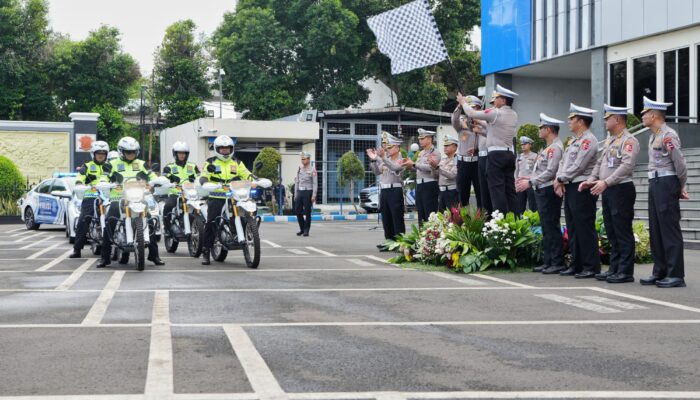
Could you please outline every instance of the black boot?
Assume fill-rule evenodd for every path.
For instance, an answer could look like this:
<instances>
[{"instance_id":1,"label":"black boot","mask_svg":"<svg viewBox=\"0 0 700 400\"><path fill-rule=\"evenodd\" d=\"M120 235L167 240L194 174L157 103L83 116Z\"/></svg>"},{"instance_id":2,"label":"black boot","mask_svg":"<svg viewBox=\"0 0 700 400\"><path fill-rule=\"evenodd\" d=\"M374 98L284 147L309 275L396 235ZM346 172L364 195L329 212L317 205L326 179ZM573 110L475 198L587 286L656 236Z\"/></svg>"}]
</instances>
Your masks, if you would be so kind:
<instances>
[{"instance_id":1,"label":"black boot","mask_svg":"<svg viewBox=\"0 0 700 400\"><path fill-rule=\"evenodd\" d=\"M96 265L96 268L103 268L110 265L111 263L109 259L107 260L101 258Z\"/></svg>"},{"instance_id":2,"label":"black boot","mask_svg":"<svg viewBox=\"0 0 700 400\"><path fill-rule=\"evenodd\" d=\"M209 265L211 264L210 259L210 252L208 248L204 248L202 252L202 265Z\"/></svg>"},{"instance_id":3,"label":"black boot","mask_svg":"<svg viewBox=\"0 0 700 400\"><path fill-rule=\"evenodd\" d=\"M165 262L160 259L159 256L154 256L156 257L150 257L147 259L155 264L153 265L160 266L165 265Z\"/></svg>"},{"instance_id":4,"label":"black boot","mask_svg":"<svg viewBox=\"0 0 700 400\"><path fill-rule=\"evenodd\" d=\"M81 251L76 249L74 249L72 254L68 256L72 259L78 258L82 258L81 255Z\"/></svg>"}]
</instances>

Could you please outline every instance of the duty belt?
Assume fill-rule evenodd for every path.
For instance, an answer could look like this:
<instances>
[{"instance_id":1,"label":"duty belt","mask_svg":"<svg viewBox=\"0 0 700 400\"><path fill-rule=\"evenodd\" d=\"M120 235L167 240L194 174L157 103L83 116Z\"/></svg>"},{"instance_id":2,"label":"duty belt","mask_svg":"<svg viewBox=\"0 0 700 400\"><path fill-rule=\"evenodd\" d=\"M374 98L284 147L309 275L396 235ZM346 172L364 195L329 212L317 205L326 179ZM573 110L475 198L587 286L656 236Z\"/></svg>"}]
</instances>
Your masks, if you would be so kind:
<instances>
[{"instance_id":1,"label":"duty belt","mask_svg":"<svg viewBox=\"0 0 700 400\"><path fill-rule=\"evenodd\" d=\"M299 187L298 190L301 191L308 191L306 190L310 191L314 189L311 187Z\"/></svg>"},{"instance_id":2,"label":"duty belt","mask_svg":"<svg viewBox=\"0 0 700 400\"><path fill-rule=\"evenodd\" d=\"M539 185L534 185L533 188L535 190L539 190L553 185L553 181L552 181Z\"/></svg>"},{"instance_id":3,"label":"duty belt","mask_svg":"<svg viewBox=\"0 0 700 400\"><path fill-rule=\"evenodd\" d=\"M476 156L465 156L457 155L457 159L458 161L467 162L471 162L478 161L478 157Z\"/></svg>"},{"instance_id":4,"label":"duty belt","mask_svg":"<svg viewBox=\"0 0 700 400\"><path fill-rule=\"evenodd\" d=\"M447 185L445 186L441 186L439 187L440 191L455 190L457 187L457 185Z\"/></svg>"},{"instance_id":5,"label":"duty belt","mask_svg":"<svg viewBox=\"0 0 700 400\"><path fill-rule=\"evenodd\" d=\"M431 178L423 178L419 179L416 179L416 183L419 184L434 182L436 181L435 179Z\"/></svg>"},{"instance_id":6,"label":"duty belt","mask_svg":"<svg viewBox=\"0 0 700 400\"><path fill-rule=\"evenodd\" d=\"M588 179L585 177L579 177L575 179L563 182L561 183L566 184L579 183L584 181Z\"/></svg>"},{"instance_id":7,"label":"duty belt","mask_svg":"<svg viewBox=\"0 0 700 400\"><path fill-rule=\"evenodd\" d=\"M484 157L488 156L488 151L479 151L478 156L480 157Z\"/></svg>"},{"instance_id":8,"label":"duty belt","mask_svg":"<svg viewBox=\"0 0 700 400\"><path fill-rule=\"evenodd\" d=\"M380 184L381 189L399 188L403 187L401 183L392 183L390 184Z\"/></svg>"},{"instance_id":9,"label":"duty belt","mask_svg":"<svg viewBox=\"0 0 700 400\"><path fill-rule=\"evenodd\" d=\"M672 171L652 171L648 172L648 179L652 179L669 176L677 176L676 172Z\"/></svg>"},{"instance_id":10,"label":"duty belt","mask_svg":"<svg viewBox=\"0 0 700 400\"><path fill-rule=\"evenodd\" d=\"M511 147L492 146L491 146L489 147L488 148L488 152L499 151L505 151L514 152L514 149Z\"/></svg>"}]
</instances>

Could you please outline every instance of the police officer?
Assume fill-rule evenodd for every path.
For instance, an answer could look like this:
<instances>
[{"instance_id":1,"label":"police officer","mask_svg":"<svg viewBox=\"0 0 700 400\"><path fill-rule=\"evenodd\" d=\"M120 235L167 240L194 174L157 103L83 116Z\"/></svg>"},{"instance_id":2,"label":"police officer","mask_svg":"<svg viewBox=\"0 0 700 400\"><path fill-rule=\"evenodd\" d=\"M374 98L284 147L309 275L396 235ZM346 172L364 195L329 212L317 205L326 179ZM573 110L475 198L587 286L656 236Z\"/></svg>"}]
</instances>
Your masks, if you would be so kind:
<instances>
[{"instance_id":1,"label":"police officer","mask_svg":"<svg viewBox=\"0 0 700 400\"><path fill-rule=\"evenodd\" d=\"M441 157L440 153L434 148L434 138L435 132L420 128L418 131L421 149L415 162L409 159L403 159L403 165L407 168L414 168L416 171L416 189L415 198L419 226L429 218L430 214L438 210L438 198L439 192L437 167Z\"/></svg>"},{"instance_id":2,"label":"police officer","mask_svg":"<svg viewBox=\"0 0 700 400\"><path fill-rule=\"evenodd\" d=\"M444 140L444 150L445 156L438 162L437 169L439 173L439 183L438 211L443 212L459 205L459 195L457 189L457 184L456 179L458 174L457 159L456 153L460 142L456 137L446 136Z\"/></svg>"},{"instance_id":3,"label":"police officer","mask_svg":"<svg viewBox=\"0 0 700 400\"><path fill-rule=\"evenodd\" d=\"M296 236L301 236L308 237L311 224L311 215L313 205L316 201L318 182L317 172L315 168L310 162L311 155L307 152L301 152L301 161L302 165L298 168L297 174L295 178L295 209L300 230Z\"/></svg>"},{"instance_id":4,"label":"police officer","mask_svg":"<svg viewBox=\"0 0 700 400\"><path fill-rule=\"evenodd\" d=\"M207 159L200 177L200 183L203 184L208 182L224 185L236 180L249 180L253 177L243 163L234 158L234 142L229 136L218 136L214 142L214 150L215 156ZM208 199L207 220L204 233L202 240L202 265L210 265L210 253L215 240L216 219L220 217L224 206L226 202L225 189L218 189L211 192Z\"/></svg>"},{"instance_id":5,"label":"police officer","mask_svg":"<svg viewBox=\"0 0 700 400\"><path fill-rule=\"evenodd\" d=\"M554 193L553 185L563 153L563 145L559 137L560 125L564 122L540 113L539 135L548 145L538 153L530 176L521 176L516 183L516 190L520 193L529 189L534 191L542 229L543 239L543 256L544 264L533 268L533 272L541 272L545 274L557 274L566 269L564 265L564 254L562 234L560 225L562 198Z\"/></svg>"},{"instance_id":6,"label":"police officer","mask_svg":"<svg viewBox=\"0 0 700 400\"><path fill-rule=\"evenodd\" d=\"M515 158L513 142L516 132L516 127L518 119L517 113L512 109L513 100L519 94L498 85L493 93L491 102L495 107L484 111L474 111L468 104L465 97L459 94L458 99L468 117L482 120L488 123L488 127L486 145L488 153L487 172L490 194L493 208L503 213L516 212L515 173Z\"/></svg>"},{"instance_id":7,"label":"police officer","mask_svg":"<svg viewBox=\"0 0 700 400\"><path fill-rule=\"evenodd\" d=\"M103 141L97 141L92 144L91 152L92 160L84 164L79 168L76 183L91 186L99 182L107 182L109 174L111 170L111 165L106 162L109 150L108 144ZM76 231L76 236L73 253L68 258L81 258L81 251L87 240L87 232L92 218L95 212L95 205L98 200L97 193L91 190L87 190L84 195L81 205L80 217L77 224Z\"/></svg>"},{"instance_id":8,"label":"police officer","mask_svg":"<svg viewBox=\"0 0 700 400\"><path fill-rule=\"evenodd\" d=\"M534 169L534 165L538 156L537 154L531 151L534 141L526 136L521 136L520 141L522 152L517 155L515 176L517 181L518 178L531 176ZM522 191L516 191L517 215L522 215L528 207L532 212L537 210L534 192L532 188Z\"/></svg>"},{"instance_id":9,"label":"police officer","mask_svg":"<svg viewBox=\"0 0 700 400\"><path fill-rule=\"evenodd\" d=\"M472 119L472 131L477 135L478 141L478 183L480 195L481 205L480 207L486 211L490 216L493 210L487 176L488 154L487 146L488 124L484 121L476 119ZM471 103L471 107L476 111L480 111L483 104L477 97L478 102Z\"/></svg>"},{"instance_id":10,"label":"police officer","mask_svg":"<svg viewBox=\"0 0 700 400\"><path fill-rule=\"evenodd\" d=\"M188 161L190 150L188 144L179 140L173 144L172 151L174 162L166 166L163 170L163 174L171 183L180 184L187 182L195 182L197 177L200 173L199 169L196 164ZM178 193L176 189L172 189L164 205L163 212L163 219L164 227L169 233L172 222L173 215L171 214L175 206L177 205ZM170 232L171 236L175 236Z\"/></svg>"},{"instance_id":11,"label":"police officer","mask_svg":"<svg viewBox=\"0 0 700 400\"><path fill-rule=\"evenodd\" d=\"M464 206L468 206L471 192L471 188L473 185L476 199L477 207L481 208L481 200L479 183L478 140L477 134L473 132L468 120L462 113L461 106L457 106L451 117L452 126L458 134L459 142L457 154L457 184L459 196L459 202ZM481 104L481 101L475 96L467 96L467 101L472 107L477 104Z\"/></svg>"},{"instance_id":12,"label":"police officer","mask_svg":"<svg viewBox=\"0 0 700 400\"><path fill-rule=\"evenodd\" d=\"M133 137L125 137L119 140L117 148L119 154L119 158L111 162L111 170L109 177L110 182L121 184L127 179L134 178L145 181L151 181L156 178L155 174L145 168L145 162L137 158L140 152L140 145ZM111 264L110 258L112 239L116 225L116 221L120 216L120 212L121 200L123 196L123 191L116 190L112 190L110 197L111 201L106 217L108 222L106 233L103 238L103 243L101 247L101 259L95 267L102 268ZM157 241L151 238L148 247L149 251L148 260L152 262L156 265L164 265L165 263L159 258Z\"/></svg>"},{"instance_id":13,"label":"police officer","mask_svg":"<svg viewBox=\"0 0 700 400\"><path fill-rule=\"evenodd\" d=\"M386 140L386 150L382 149L377 150L371 149L367 149L367 154L370 159L370 167L374 173L378 176L380 191L380 203L379 207L382 215L382 221L384 232L384 236L386 240L395 240L397 235L405 233L404 214L404 199L402 174L404 170L401 161L401 157L400 146L403 142L392 135L385 132L383 140ZM382 244L377 246L381 251L386 251L386 247Z\"/></svg>"},{"instance_id":14,"label":"police officer","mask_svg":"<svg viewBox=\"0 0 700 400\"><path fill-rule=\"evenodd\" d=\"M635 247L634 236L632 226L636 193L632 177L637 156L639 152L639 144L636 138L626 130L628 107L615 107L605 104L604 109L605 113L604 118L609 135L590 178L579 186L583 189L590 188L592 194L597 196L602 194L602 207L606 234L611 245L610 264L608 271L596 275L595 279L612 283L633 282Z\"/></svg>"},{"instance_id":15,"label":"police officer","mask_svg":"<svg viewBox=\"0 0 700 400\"><path fill-rule=\"evenodd\" d=\"M642 123L651 130L649 142L649 193L648 204L651 247L654 264L652 275L639 281L643 285L655 285L661 288L684 287L684 266L683 241L680 225L680 208L679 199L688 199L686 162L682 153L680 140L677 133L664 122L667 109L672 103L657 102L644 97L644 108L642 112Z\"/></svg>"},{"instance_id":16,"label":"police officer","mask_svg":"<svg viewBox=\"0 0 700 400\"><path fill-rule=\"evenodd\" d=\"M560 196L565 196L564 201L565 216L572 259L570 267L559 274L567 276L574 275L577 279L592 278L600 271L600 260L598 248L598 238L595 226L597 196L592 194L588 188L579 188L580 184L591 176L597 160L598 141L589 128L592 122L594 110L576 105L572 103L568 120L569 126L574 135L570 138L557 174L557 179L554 185L555 192Z\"/></svg>"}]
</instances>

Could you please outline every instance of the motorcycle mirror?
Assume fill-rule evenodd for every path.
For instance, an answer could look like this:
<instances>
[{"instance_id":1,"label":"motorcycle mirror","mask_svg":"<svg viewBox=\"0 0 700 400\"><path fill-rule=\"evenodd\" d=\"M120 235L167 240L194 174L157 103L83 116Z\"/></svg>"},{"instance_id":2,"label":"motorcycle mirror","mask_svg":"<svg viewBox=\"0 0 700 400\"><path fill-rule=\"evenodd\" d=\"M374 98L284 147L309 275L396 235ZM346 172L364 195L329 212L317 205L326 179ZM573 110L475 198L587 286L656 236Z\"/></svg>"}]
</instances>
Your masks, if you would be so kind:
<instances>
[{"instance_id":1,"label":"motorcycle mirror","mask_svg":"<svg viewBox=\"0 0 700 400\"><path fill-rule=\"evenodd\" d=\"M155 172L159 172L160 168L160 167L159 163L153 163L151 167L151 171Z\"/></svg>"},{"instance_id":2,"label":"motorcycle mirror","mask_svg":"<svg viewBox=\"0 0 700 400\"><path fill-rule=\"evenodd\" d=\"M256 170L260 170L263 166L263 165L262 161L257 161L256 163L255 161L254 168Z\"/></svg>"}]
</instances>

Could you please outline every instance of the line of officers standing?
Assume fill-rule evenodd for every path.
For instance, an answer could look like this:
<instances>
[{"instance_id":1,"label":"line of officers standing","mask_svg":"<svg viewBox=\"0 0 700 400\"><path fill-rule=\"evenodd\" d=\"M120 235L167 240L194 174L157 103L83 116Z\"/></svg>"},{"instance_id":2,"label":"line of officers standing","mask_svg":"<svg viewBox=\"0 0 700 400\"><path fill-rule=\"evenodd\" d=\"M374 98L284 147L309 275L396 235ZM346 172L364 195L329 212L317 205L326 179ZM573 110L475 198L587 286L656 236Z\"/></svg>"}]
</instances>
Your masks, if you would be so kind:
<instances>
[{"instance_id":1,"label":"line of officers standing","mask_svg":"<svg viewBox=\"0 0 700 400\"><path fill-rule=\"evenodd\" d=\"M494 107L484 110L482 101L475 96L458 96L459 105L452 115L452 124L460 137L445 136L443 157L434 146L435 132L420 129L418 133L421 150L415 161L400 155L401 139L383 131L381 148L367 150L372 171L377 175L380 189L380 208L385 237L390 240L405 232L404 211L403 172L411 169L416 171L416 206L419 225L427 220L431 213L468 204L472 186L476 197L477 206L490 214L495 210L522 214L527 204L539 211L543 237L543 264L534 268L534 272L572 276L578 279L592 278L610 283L634 282L635 239L632 226L636 196L633 174L640 148L638 140L626 128L629 107L604 106L604 119L609 136L601 145L590 129L596 110L571 104L567 122L572 133L565 146L559 136L560 126L565 122L540 113L539 135L548 145L537 153L531 151L532 139L521 137L522 153L516 156L513 144L518 118L512 106L517 93L497 85L490 102ZM652 275L640 280L640 284L667 288L684 286L683 240L680 227L680 199L688 199L686 165L677 133L665 123L666 110L671 104L645 98L641 121L649 130L649 228L654 265ZM611 249L609 270L602 272L595 225L597 201L601 195L604 222ZM564 264L564 242L560 224L562 203L564 208L571 259L569 268ZM381 243L378 249L387 250Z\"/></svg>"}]
</instances>

